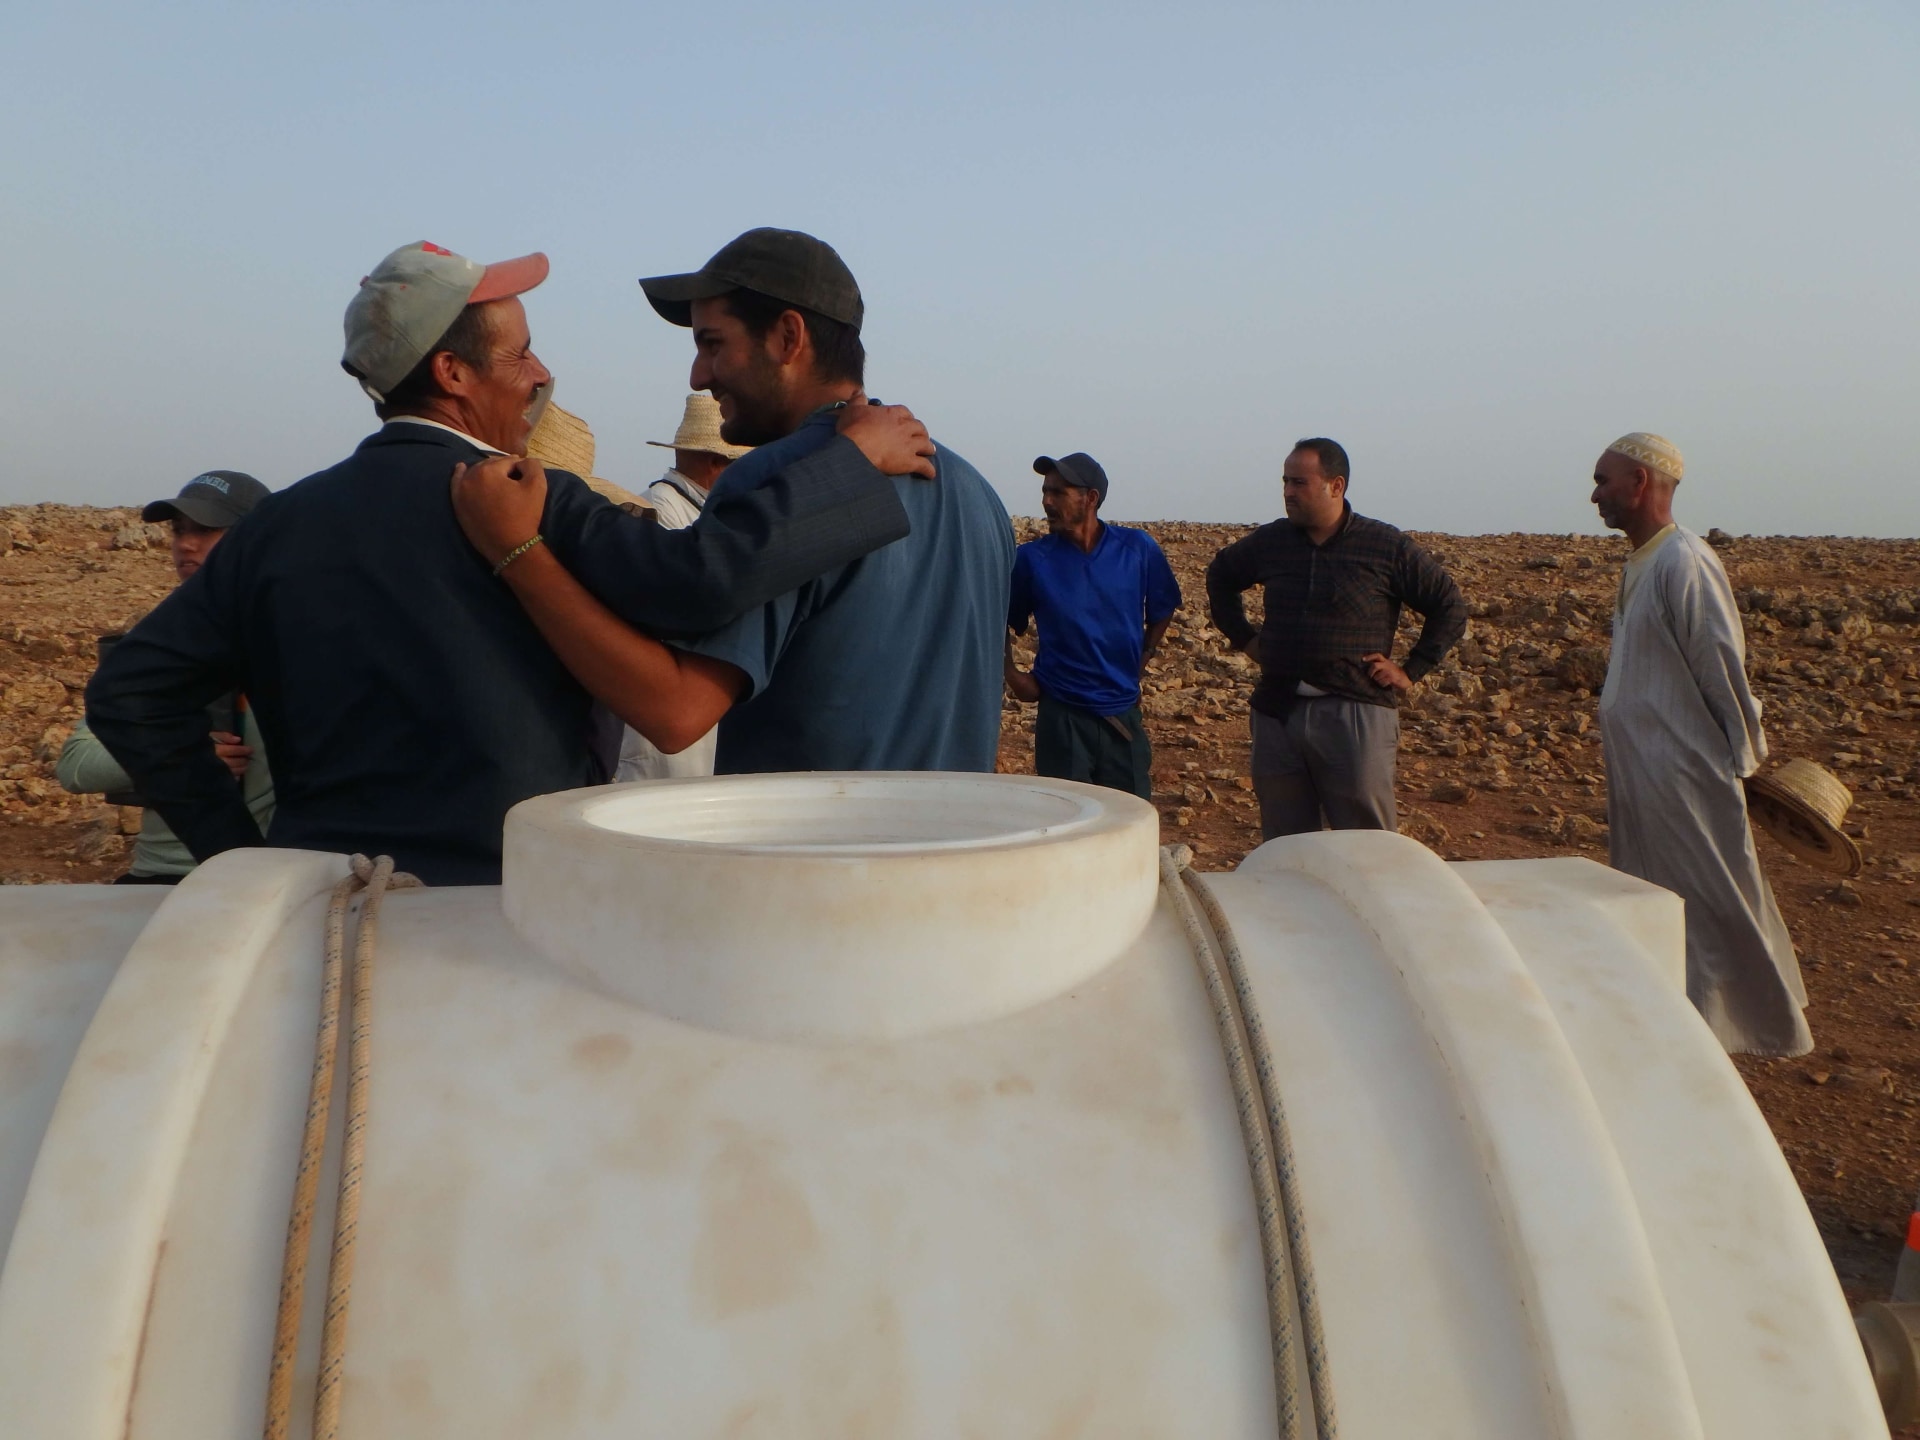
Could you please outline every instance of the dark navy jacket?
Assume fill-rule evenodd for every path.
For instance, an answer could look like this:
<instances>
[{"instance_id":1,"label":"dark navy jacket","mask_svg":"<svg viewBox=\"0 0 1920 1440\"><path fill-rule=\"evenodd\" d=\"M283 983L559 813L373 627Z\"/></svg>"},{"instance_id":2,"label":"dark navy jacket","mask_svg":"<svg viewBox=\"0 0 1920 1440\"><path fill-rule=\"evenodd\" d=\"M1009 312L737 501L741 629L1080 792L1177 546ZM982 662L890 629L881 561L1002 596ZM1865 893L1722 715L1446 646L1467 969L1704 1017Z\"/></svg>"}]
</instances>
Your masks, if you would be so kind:
<instances>
[{"instance_id":1,"label":"dark navy jacket","mask_svg":"<svg viewBox=\"0 0 1920 1440\"><path fill-rule=\"evenodd\" d=\"M450 501L452 468L483 453L457 435L428 425L393 424L366 439L349 459L266 499L213 549L205 564L116 645L87 689L88 725L198 859L263 840L206 734L205 704L236 688L249 696L273 762L279 804L265 843L282 847L388 855L430 884L498 884L504 813L521 799L602 780L588 746L591 700L547 646L509 589L463 538ZM753 488L711 501L698 525L673 531L620 511L571 474L550 469L542 532L564 565L617 614L657 634L701 633L909 532L893 483L842 438Z\"/></svg>"}]
</instances>

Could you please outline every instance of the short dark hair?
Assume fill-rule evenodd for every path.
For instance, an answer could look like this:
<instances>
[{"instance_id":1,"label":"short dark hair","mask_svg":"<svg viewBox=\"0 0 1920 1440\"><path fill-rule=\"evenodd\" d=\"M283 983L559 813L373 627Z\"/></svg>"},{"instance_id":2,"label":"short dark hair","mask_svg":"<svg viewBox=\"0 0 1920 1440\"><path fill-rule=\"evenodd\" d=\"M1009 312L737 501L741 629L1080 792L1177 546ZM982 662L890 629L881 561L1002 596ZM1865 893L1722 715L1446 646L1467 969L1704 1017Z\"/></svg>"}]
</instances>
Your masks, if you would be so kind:
<instances>
[{"instance_id":1,"label":"short dark hair","mask_svg":"<svg viewBox=\"0 0 1920 1440\"><path fill-rule=\"evenodd\" d=\"M484 369L489 361L492 332L482 304L470 304L463 307L452 324L415 367L387 393L384 401L376 405L376 414L383 419L412 409L442 393L433 375L432 364L434 354L448 351L473 369Z\"/></svg>"},{"instance_id":2,"label":"short dark hair","mask_svg":"<svg viewBox=\"0 0 1920 1440\"><path fill-rule=\"evenodd\" d=\"M1326 478L1340 477L1350 480L1350 467L1347 453L1341 445L1332 439L1321 437L1299 439L1293 447L1295 451L1309 451L1317 456L1322 474Z\"/></svg>"},{"instance_id":3,"label":"short dark hair","mask_svg":"<svg viewBox=\"0 0 1920 1440\"><path fill-rule=\"evenodd\" d=\"M740 288L725 294L728 312L741 321L755 339L763 339L783 312L792 311L800 315L813 345L816 375L821 380L864 384L865 350L857 327L750 289Z\"/></svg>"}]
</instances>

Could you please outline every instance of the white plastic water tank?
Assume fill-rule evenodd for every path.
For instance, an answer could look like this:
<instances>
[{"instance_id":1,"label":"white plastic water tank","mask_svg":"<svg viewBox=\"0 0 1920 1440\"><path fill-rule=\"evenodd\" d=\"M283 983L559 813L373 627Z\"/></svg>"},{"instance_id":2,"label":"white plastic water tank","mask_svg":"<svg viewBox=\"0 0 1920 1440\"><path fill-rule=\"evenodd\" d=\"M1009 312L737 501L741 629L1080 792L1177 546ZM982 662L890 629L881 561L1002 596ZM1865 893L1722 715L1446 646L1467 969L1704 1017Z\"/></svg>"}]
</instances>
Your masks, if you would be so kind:
<instances>
[{"instance_id":1,"label":"white plastic water tank","mask_svg":"<svg viewBox=\"0 0 1920 1440\"><path fill-rule=\"evenodd\" d=\"M530 800L507 820L505 886L395 892L380 927L369 1130L341 1433L350 1440L631 1437L1271 1436L1276 1418L1255 1201L1219 1037L1181 923L1158 887L1155 812L1121 793L1023 777L817 775L660 782ZM1683 997L1680 902L1582 859L1448 865L1401 836L1354 832L1276 840L1212 883L1244 951L1290 1122L1341 1430L1346 1437L1853 1438L1886 1434L1843 1297L1791 1176L1740 1079ZM0 1428L10 1440L234 1440L259 1434L285 1229L311 1062L325 894L346 869L342 857L268 850L223 855L176 890L0 889ZM294 1434L305 1436L323 1284L310 1282ZM333 1187L327 1176L312 1263L322 1277Z\"/></svg>"}]
</instances>

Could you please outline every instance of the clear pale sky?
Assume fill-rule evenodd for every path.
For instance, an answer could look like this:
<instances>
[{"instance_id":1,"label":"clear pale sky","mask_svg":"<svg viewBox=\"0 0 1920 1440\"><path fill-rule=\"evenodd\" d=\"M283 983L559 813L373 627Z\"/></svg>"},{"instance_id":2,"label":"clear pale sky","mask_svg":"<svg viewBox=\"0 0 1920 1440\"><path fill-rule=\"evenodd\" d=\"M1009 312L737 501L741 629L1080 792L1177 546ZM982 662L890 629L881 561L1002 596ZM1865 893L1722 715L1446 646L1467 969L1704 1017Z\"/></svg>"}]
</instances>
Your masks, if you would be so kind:
<instances>
[{"instance_id":1,"label":"clear pale sky","mask_svg":"<svg viewBox=\"0 0 1920 1440\"><path fill-rule=\"evenodd\" d=\"M1033 455L1087 449L1111 472L1111 517L1249 521L1279 513L1278 467L1293 438L1331 433L1353 454L1355 507L1411 528L1482 531L1598 529L1586 496L1594 456L1621 431L1657 430L1687 454L1680 518L1737 532L1920 535L1920 11L1910 3L1303 5L787 5L183 4L13 4L0 9L0 289L6 317L2 501L129 503L168 493L203 468L244 468L277 489L342 457L373 424L368 404L338 367L341 313L359 278L390 248L425 238L486 261L544 249L554 274L528 301L536 347L600 442L599 473L637 488L660 471L692 357L687 335L652 315L635 277L694 267L740 229L768 223L813 231L841 250L867 294L871 392L907 403L994 481L1016 514L1038 509Z\"/></svg>"}]
</instances>

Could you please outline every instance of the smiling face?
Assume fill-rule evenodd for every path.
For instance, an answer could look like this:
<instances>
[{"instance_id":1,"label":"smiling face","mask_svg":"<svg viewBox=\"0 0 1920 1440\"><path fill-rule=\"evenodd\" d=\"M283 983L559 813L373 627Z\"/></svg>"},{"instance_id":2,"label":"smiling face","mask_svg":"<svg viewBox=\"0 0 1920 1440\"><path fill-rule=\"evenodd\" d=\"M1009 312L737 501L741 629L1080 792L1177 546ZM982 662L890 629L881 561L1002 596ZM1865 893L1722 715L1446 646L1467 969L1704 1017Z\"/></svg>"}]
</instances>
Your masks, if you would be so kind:
<instances>
[{"instance_id":1,"label":"smiling face","mask_svg":"<svg viewBox=\"0 0 1920 1440\"><path fill-rule=\"evenodd\" d=\"M553 378L531 349L530 333L525 310L518 297L489 302L484 307L488 336L486 365L478 369L461 364L459 379L447 387L459 396L468 422L467 432L508 454L522 455L533 425L528 416L537 390Z\"/></svg>"},{"instance_id":2,"label":"smiling face","mask_svg":"<svg viewBox=\"0 0 1920 1440\"><path fill-rule=\"evenodd\" d=\"M691 318L696 355L689 377L689 388L708 391L721 406L721 438L735 445L762 445L792 432L794 364L781 362L795 350L792 328L804 329L796 312L787 312L762 336L757 336L730 310L726 296L692 301Z\"/></svg>"}]
</instances>

